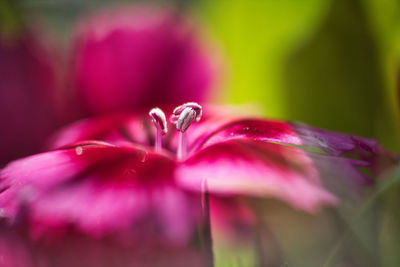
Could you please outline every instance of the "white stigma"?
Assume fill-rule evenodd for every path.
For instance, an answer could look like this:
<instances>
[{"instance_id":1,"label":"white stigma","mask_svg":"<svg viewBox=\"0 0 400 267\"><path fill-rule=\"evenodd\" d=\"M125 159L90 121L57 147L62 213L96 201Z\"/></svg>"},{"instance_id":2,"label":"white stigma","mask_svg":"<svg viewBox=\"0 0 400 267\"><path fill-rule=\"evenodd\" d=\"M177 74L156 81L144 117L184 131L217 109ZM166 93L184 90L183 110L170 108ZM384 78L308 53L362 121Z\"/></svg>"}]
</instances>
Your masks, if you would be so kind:
<instances>
[{"instance_id":1,"label":"white stigma","mask_svg":"<svg viewBox=\"0 0 400 267\"><path fill-rule=\"evenodd\" d=\"M170 118L170 121L175 124L177 129L182 132L185 132L188 128L194 121L198 122L201 118L202 114L202 107L198 104L194 102L189 102L175 108Z\"/></svg>"},{"instance_id":2,"label":"white stigma","mask_svg":"<svg viewBox=\"0 0 400 267\"><path fill-rule=\"evenodd\" d=\"M156 127L155 148L156 151L160 151L162 148L162 135L166 134L168 130L166 117L163 111L159 108L154 108L150 110L149 114L153 122Z\"/></svg>"},{"instance_id":3,"label":"white stigma","mask_svg":"<svg viewBox=\"0 0 400 267\"><path fill-rule=\"evenodd\" d=\"M160 108L156 107L156 108L151 109L149 113L150 117L151 117L154 124L158 129L158 126L161 130L163 135L165 135L167 132L168 131L167 126L167 122L166 117L164 113Z\"/></svg>"},{"instance_id":4,"label":"white stigma","mask_svg":"<svg viewBox=\"0 0 400 267\"><path fill-rule=\"evenodd\" d=\"M202 107L198 104L193 102L189 102L175 108L170 118L170 121L175 124L178 131L180 131L178 146L177 151L177 158L180 160L184 159L187 153L186 131L193 122L196 121L198 122L201 118L202 114Z\"/></svg>"}]
</instances>

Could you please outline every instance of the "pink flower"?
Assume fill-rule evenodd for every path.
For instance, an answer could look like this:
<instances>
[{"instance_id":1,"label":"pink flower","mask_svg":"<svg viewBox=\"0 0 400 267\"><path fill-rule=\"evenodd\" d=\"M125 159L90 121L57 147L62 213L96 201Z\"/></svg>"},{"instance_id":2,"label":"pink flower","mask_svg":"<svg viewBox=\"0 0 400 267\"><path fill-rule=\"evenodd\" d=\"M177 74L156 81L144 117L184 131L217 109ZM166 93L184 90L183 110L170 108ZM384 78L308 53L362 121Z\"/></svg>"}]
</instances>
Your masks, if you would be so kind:
<instances>
[{"instance_id":1,"label":"pink flower","mask_svg":"<svg viewBox=\"0 0 400 267\"><path fill-rule=\"evenodd\" d=\"M337 199L321 185L318 169L329 161L346 166L339 169L330 169L338 176L344 176L353 183L374 183L364 173L358 170L359 166L367 168L371 172L376 169L386 152L374 141L368 139L325 131L299 124L251 118L225 119L205 114L201 122L192 126L187 133L187 154L185 159L177 159L172 156L177 151L176 136L170 126L169 133L164 138L164 150L157 152L150 147L155 139L155 131L148 120L142 120L140 116L118 115L79 122L61 131L55 141L56 146L65 146L55 150L11 163L2 171L3 185L8 181L17 183L18 187L8 185L1 197L2 202L10 194L10 203L17 204L14 200L16 192L31 184L40 191L44 191L80 175L86 176L87 169L97 172L93 166L112 166L116 160L121 166L109 173L100 168L98 175L105 175L113 179L128 170L138 168L137 164L141 163L140 157L146 155L146 165L157 166L157 173L141 173L140 183L155 179L159 185L158 175L193 191L201 191L202 181L206 178L209 191L223 195L240 194L261 197L272 197L280 199L296 208L314 213L321 205L337 203ZM17 210L16 206L8 207L3 204L6 214L14 216ZM122 164L120 158L139 157L135 161ZM305 146L319 148L322 152L306 152ZM343 157L345 153L354 153L359 159ZM108 144L91 141L78 143L82 140L100 139ZM319 166L315 161L323 162Z\"/></svg>"},{"instance_id":2,"label":"pink flower","mask_svg":"<svg viewBox=\"0 0 400 267\"><path fill-rule=\"evenodd\" d=\"M83 21L79 24L73 53L72 86L76 92L76 101L81 103L85 113L91 115L127 110L149 109L156 105L177 105L188 100L201 101L206 97L211 80L211 65L199 43L192 29L179 14L144 5L142 6L127 6L101 12Z\"/></svg>"},{"instance_id":3,"label":"pink flower","mask_svg":"<svg viewBox=\"0 0 400 267\"><path fill-rule=\"evenodd\" d=\"M187 144L187 157L180 161L175 171L175 179L188 188L200 190L201 178L206 176L215 177L207 180L210 191L215 191L222 194L237 193L270 196L279 188L280 192L276 196L297 208L313 212L326 200L329 204L334 202L329 193L320 184L321 178L330 177L326 182L332 186L334 190L338 188L331 183L345 183L353 195L364 186L373 184L375 178L394 162L397 157L386 151L374 140L361 137L332 132L298 123L277 121L227 114L222 109L207 108L200 123L194 123L186 134ZM60 131L53 139L52 147L56 148L83 140L100 140L117 145L133 143L148 147L156 141L156 131L148 120L143 120L144 114L116 114L78 122ZM178 149L178 136L172 126L163 138L164 151L176 154ZM298 193L304 184L309 189L319 189L324 197L319 198L314 195ZM276 185L266 185L273 181L272 177L277 177ZM300 179L279 179L292 176ZM253 183L256 178L260 178L260 183ZM288 189L283 188L287 181ZM296 169L296 165L301 165L300 169ZM291 186L295 192L290 193ZM292 182L301 183L295 186ZM265 179L269 173L271 178ZM281 164L282 168L274 167ZM236 185L234 177L238 178ZM214 178L219 175L222 179ZM260 185L264 183L265 189Z\"/></svg>"},{"instance_id":4,"label":"pink flower","mask_svg":"<svg viewBox=\"0 0 400 267\"><path fill-rule=\"evenodd\" d=\"M12 162L0 172L0 205L3 217L12 225L24 224L28 234L21 237L32 241L31 252L37 260L50 261L49 245L64 239L63 244L54 250L54 254L65 260L60 266L79 265L68 253L76 254L76 244L87 244L87 250L82 257L86 262L84 266L96 266L96 258L111 264L105 266L123 266L128 263L138 266L157 266L154 260L146 263L146 255L155 249L162 252L153 254L172 266L184 266L186 257L200 266L204 266L204 259L190 243L196 236L196 231L203 223L205 196L210 193L212 222L224 226L229 226L232 220L251 224L253 219L247 208L241 203L235 203L228 199L237 196L278 199L299 210L315 214L323 205L337 205L343 192L335 190L336 186L322 184L321 173L358 190L363 186L374 182L373 176L382 170L382 163L392 161L391 156L372 140L325 131L300 124L234 116L218 116L218 109L202 114L200 106L195 103L187 103L174 110L172 120L177 126L165 128L165 114L159 109L153 109L150 113L153 123L146 116L122 114L81 121L61 131L54 139L55 149L50 151ZM125 255L126 248L134 252ZM81 141L95 139L102 141Z\"/></svg>"}]
</instances>

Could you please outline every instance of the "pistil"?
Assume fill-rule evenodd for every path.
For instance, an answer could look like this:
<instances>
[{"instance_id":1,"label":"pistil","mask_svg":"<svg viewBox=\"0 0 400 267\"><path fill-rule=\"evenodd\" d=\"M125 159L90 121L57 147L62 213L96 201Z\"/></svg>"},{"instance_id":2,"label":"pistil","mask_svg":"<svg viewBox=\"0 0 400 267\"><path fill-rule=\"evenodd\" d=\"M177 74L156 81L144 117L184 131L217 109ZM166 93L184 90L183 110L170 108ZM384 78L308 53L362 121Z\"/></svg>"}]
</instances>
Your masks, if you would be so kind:
<instances>
[{"instance_id":1,"label":"pistil","mask_svg":"<svg viewBox=\"0 0 400 267\"><path fill-rule=\"evenodd\" d=\"M162 135L166 134L168 129L167 128L167 122L166 117L163 111L159 108L154 108L150 110L149 114L152 119L153 122L156 127L155 146L155 150L157 151L161 151L162 149Z\"/></svg>"},{"instance_id":2,"label":"pistil","mask_svg":"<svg viewBox=\"0 0 400 267\"><path fill-rule=\"evenodd\" d=\"M187 153L187 142L186 131L189 127L194 121L199 121L201 117L202 113L202 107L196 103L190 102L177 107L173 112L171 116L170 121L175 124L177 129L180 133L179 134L179 139L177 151L177 157L179 161L185 158Z\"/></svg>"}]
</instances>

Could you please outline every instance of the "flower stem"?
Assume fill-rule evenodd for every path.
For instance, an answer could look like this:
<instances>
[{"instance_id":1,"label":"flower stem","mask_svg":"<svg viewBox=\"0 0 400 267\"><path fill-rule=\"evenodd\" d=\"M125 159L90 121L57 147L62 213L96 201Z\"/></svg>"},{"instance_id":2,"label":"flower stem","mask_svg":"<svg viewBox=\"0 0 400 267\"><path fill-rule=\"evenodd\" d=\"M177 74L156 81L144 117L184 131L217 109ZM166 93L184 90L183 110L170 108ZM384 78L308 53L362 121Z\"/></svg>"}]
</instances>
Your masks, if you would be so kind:
<instances>
[{"instance_id":1,"label":"flower stem","mask_svg":"<svg viewBox=\"0 0 400 267\"><path fill-rule=\"evenodd\" d=\"M203 248L205 253L206 259L206 266L209 267L214 267L213 243L212 236L211 226L210 213L210 207L209 194L207 184L205 179L202 184L202 203L203 223L202 236L203 244Z\"/></svg>"},{"instance_id":2,"label":"flower stem","mask_svg":"<svg viewBox=\"0 0 400 267\"><path fill-rule=\"evenodd\" d=\"M156 135L155 142L155 150L157 151L161 151L162 149L162 130L160 125L157 125Z\"/></svg>"},{"instance_id":3,"label":"flower stem","mask_svg":"<svg viewBox=\"0 0 400 267\"><path fill-rule=\"evenodd\" d=\"M187 144L186 133L184 132L179 132L179 139L177 152L177 156L178 160L181 160L185 158L186 157L187 149Z\"/></svg>"},{"instance_id":4,"label":"flower stem","mask_svg":"<svg viewBox=\"0 0 400 267\"><path fill-rule=\"evenodd\" d=\"M156 133L155 142L154 146L156 151L161 151L162 149L162 135L167 133L167 123L166 118L164 113L161 109L156 107L150 110L149 115L151 118L153 122L156 127Z\"/></svg>"}]
</instances>

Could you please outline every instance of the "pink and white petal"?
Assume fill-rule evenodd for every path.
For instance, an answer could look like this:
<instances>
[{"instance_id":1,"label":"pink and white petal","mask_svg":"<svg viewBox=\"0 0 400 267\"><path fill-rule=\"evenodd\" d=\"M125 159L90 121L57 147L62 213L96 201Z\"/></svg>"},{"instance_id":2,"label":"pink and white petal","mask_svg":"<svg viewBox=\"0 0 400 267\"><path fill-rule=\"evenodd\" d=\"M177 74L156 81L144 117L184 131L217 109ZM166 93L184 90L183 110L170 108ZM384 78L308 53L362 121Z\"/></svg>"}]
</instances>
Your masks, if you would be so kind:
<instances>
[{"instance_id":1,"label":"pink and white petal","mask_svg":"<svg viewBox=\"0 0 400 267\"><path fill-rule=\"evenodd\" d=\"M118 156L118 154L132 148L119 149L112 145L107 143L93 142L83 142L76 146L73 146L63 149L51 151L31 156L12 162L0 171L0 208L2 208L2 213L6 216L15 217L19 205L34 198L39 194L47 191L54 187L67 181L73 177L77 176L89 166L106 161ZM140 153L144 154L146 152L142 151Z\"/></svg>"},{"instance_id":2,"label":"pink and white petal","mask_svg":"<svg viewBox=\"0 0 400 267\"><path fill-rule=\"evenodd\" d=\"M82 184L63 188L45 195L37 200L31 211L31 219L34 226L31 230L32 237L39 238L57 234L59 230L61 236L70 225L92 237L100 238L112 234L129 234L131 242L151 242L148 240L163 240L168 243L183 244L187 241L196 225L197 215L191 205L194 198L173 186L163 185L152 188L132 188L122 185L104 185L100 186L91 180Z\"/></svg>"},{"instance_id":3,"label":"pink and white petal","mask_svg":"<svg viewBox=\"0 0 400 267\"><path fill-rule=\"evenodd\" d=\"M246 138L262 141L284 143L298 145L302 145L301 141L293 131L291 126L286 122L275 120L267 120L260 117L251 116L248 111L252 109L248 107L242 108L211 106L206 105L203 110L203 114L200 123L193 123L187 131L187 139L189 146L189 151L194 152L204 147L223 141L231 139ZM177 136L172 140L171 149L176 149L178 141Z\"/></svg>"},{"instance_id":4,"label":"pink and white petal","mask_svg":"<svg viewBox=\"0 0 400 267\"><path fill-rule=\"evenodd\" d=\"M376 140L325 130L299 123L270 120L259 118L248 118L237 116L224 117L216 116L206 116L205 121L199 125L195 125L188 131L190 134L188 139L192 152L216 143L231 139L239 139L243 138L260 141L272 142L305 147L313 147L319 149L324 153L335 156L349 156L370 162L375 175L379 174L385 169L399 160L399 156L389 152L382 148Z\"/></svg>"},{"instance_id":5,"label":"pink and white petal","mask_svg":"<svg viewBox=\"0 0 400 267\"><path fill-rule=\"evenodd\" d=\"M210 192L222 195L245 195L257 197L270 197L282 200L297 209L304 210L310 212L316 212L321 205L335 205L338 201L334 195L329 192L321 185L319 175L312 162L304 152L297 148L271 143L246 139L238 139L219 143L209 146L191 156L177 168L175 174L179 184L191 190L202 191L202 184L206 182Z\"/></svg>"},{"instance_id":6,"label":"pink and white petal","mask_svg":"<svg viewBox=\"0 0 400 267\"><path fill-rule=\"evenodd\" d=\"M75 159L76 152L74 148L43 153L15 161L6 166L1 172L1 185L0 206L5 216L10 217L16 216L17 211L22 202L27 201L35 196L38 191L45 191L54 186L77 174L83 170L85 166Z\"/></svg>"},{"instance_id":7,"label":"pink and white petal","mask_svg":"<svg viewBox=\"0 0 400 267\"><path fill-rule=\"evenodd\" d=\"M79 231L97 237L101 237L115 232L128 231L133 235L143 235L148 238L155 236L165 238L171 241L182 242L187 241L191 232L195 226L197 216L193 200L194 196L177 188L174 183L173 176L175 161L166 155L150 152L130 146L121 147L100 143L95 143L62 149L37 155L11 163L0 173L1 183L4 189L0 196L0 206L3 210L6 217L14 218L23 207L27 208L32 236L37 238L50 235L61 235L72 226Z\"/></svg>"},{"instance_id":8,"label":"pink and white petal","mask_svg":"<svg viewBox=\"0 0 400 267\"><path fill-rule=\"evenodd\" d=\"M354 180L359 181L358 187L371 184L371 177L376 177L399 161L400 157L382 148L376 140L334 132L321 129L298 123L286 123L286 122L252 118L253 119L234 117L230 119L210 116L206 119L204 124L194 127L188 131L190 134L191 153L206 147L226 140L237 139L245 139L277 143L290 145L294 145L302 149L309 150L312 148L322 155L330 155L333 164L340 161L344 164L347 171L340 171L344 168L329 168L331 178L333 172L339 176L346 175ZM369 177L367 177L358 170L357 160L353 161L350 159L359 159L365 166ZM323 167L330 164L327 157L320 165Z\"/></svg>"},{"instance_id":9,"label":"pink and white petal","mask_svg":"<svg viewBox=\"0 0 400 267\"><path fill-rule=\"evenodd\" d=\"M237 117L233 120L222 120L210 119L197 128L195 128L192 134L197 137L192 143L193 149L197 149L211 145L225 140L246 138L251 140L271 142L282 143L296 145L301 145L302 143L301 139L294 133L291 126L285 122L280 121L252 118L239 118ZM211 128L213 131L209 132Z\"/></svg>"}]
</instances>

